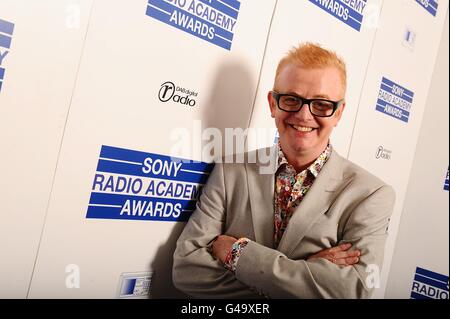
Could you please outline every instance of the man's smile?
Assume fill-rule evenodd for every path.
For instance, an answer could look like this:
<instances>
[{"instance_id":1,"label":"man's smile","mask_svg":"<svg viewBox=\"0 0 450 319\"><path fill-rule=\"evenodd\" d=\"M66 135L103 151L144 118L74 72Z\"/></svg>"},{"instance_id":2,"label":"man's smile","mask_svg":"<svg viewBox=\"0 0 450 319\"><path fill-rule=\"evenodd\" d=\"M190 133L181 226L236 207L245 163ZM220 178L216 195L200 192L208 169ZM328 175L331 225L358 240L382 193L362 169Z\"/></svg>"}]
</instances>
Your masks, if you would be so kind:
<instances>
[{"instance_id":1,"label":"man's smile","mask_svg":"<svg viewBox=\"0 0 450 319\"><path fill-rule=\"evenodd\" d=\"M303 132L313 132L311 131L318 129L316 128L306 126L302 126L290 124L288 125L298 131Z\"/></svg>"}]
</instances>

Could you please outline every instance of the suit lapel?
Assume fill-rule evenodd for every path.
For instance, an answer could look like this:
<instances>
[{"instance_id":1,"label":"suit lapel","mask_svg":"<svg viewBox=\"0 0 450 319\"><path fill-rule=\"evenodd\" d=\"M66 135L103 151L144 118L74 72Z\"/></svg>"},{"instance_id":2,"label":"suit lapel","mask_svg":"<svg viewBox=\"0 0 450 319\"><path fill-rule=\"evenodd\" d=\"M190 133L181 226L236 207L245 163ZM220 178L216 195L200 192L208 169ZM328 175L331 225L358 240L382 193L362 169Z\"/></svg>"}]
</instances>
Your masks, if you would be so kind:
<instances>
[{"instance_id":1,"label":"suit lapel","mask_svg":"<svg viewBox=\"0 0 450 319\"><path fill-rule=\"evenodd\" d=\"M283 236L277 249L288 256L295 248L303 238L309 229L318 218L328 210L334 199L335 195L334 191L342 179L342 158L333 150L327 162L323 167L307 194L295 211L289 222L288 226Z\"/></svg>"},{"instance_id":2,"label":"suit lapel","mask_svg":"<svg viewBox=\"0 0 450 319\"><path fill-rule=\"evenodd\" d=\"M256 241L268 247L273 247L274 225L274 179L277 160L277 151L276 147L263 149L265 150L270 151L270 159L269 163L274 165L269 167L263 163L268 161L267 159L262 162L262 160L258 155L256 159L256 164L246 163L247 178L250 201L252 219L255 236Z\"/></svg>"}]
</instances>

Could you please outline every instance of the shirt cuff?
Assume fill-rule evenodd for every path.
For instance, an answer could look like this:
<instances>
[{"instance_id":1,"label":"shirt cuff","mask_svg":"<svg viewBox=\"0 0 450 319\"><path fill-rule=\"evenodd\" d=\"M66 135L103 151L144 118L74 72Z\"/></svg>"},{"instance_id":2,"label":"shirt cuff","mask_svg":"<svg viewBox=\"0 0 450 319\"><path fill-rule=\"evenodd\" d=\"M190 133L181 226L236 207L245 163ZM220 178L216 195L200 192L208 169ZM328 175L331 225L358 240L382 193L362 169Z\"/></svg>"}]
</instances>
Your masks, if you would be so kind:
<instances>
[{"instance_id":1,"label":"shirt cuff","mask_svg":"<svg viewBox=\"0 0 450 319\"><path fill-rule=\"evenodd\" d=\"M235 273L237 265L238 260L241 255L243 250L250 240L244 237L239 239L232 245L232 247L226 257L224 262L225 268Z\"/></svg>"}]
</instances>

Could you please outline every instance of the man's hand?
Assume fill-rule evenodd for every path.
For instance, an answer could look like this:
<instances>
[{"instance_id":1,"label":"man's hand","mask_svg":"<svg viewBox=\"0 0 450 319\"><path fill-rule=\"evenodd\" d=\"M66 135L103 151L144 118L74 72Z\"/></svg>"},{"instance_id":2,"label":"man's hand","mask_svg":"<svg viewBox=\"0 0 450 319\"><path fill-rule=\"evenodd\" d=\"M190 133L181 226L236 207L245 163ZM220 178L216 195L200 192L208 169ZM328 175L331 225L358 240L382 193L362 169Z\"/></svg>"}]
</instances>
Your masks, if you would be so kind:
<instances>
[{"instance_id":1,"label":"man's hand","mask_svg":"<svg viewBox=\"0 0 450 319\"><path fill-rule=\"evenodd\" d=\"M335 264L345 266L349 266L355 264L359 262L359 257L361 254L359 250L347 251L353 245L350 243L346 243L338 246L322 250L306 259L309 260L316 258L323 258L328 260Z\"/></svg>"},{"instance_id":2,"label":"man's hand","mask_svg":"<svg viewBox=\"0 0 450 319\"><path fill-rule=\"evenodd\" d=\"M352 245L351 243L345 243L338 246L322 250L306 259L309 260L316 258L323 258L328 260L338 265L345 266L349 266L355 264L359 262L359 257L361 254L359 250L355 250L349 251ZM216 258L218 258L223 264L227 255L231 249L233 244L237 241L237 238L225 235L219 235L212 245L212 255Z\"/></svg>"},{"instance_id":3,"label":"man's hand","mask_svg":"<svg viewBox=\"0 0 450 319\"><path fill-rule=\"evenodd\" d=\"M233 244L237 241L237 238L225 235L221 235L217 237L217 239L213 242L212 247L212 253L215 258L218 258L223 264L225 261L225 259L228 253L231 249Z\"/></svg>"}]
</instances>

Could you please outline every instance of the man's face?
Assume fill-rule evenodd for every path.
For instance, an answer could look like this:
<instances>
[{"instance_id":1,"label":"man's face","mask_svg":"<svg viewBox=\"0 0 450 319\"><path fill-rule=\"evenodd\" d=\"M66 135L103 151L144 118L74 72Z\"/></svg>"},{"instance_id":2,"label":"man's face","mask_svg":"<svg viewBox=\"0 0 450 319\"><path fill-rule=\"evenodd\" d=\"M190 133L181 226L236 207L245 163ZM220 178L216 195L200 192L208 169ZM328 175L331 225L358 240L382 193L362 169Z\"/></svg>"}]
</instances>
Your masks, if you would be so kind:
<instances>
[{"instance_id":1,"label":"man's face","mask_svg":"<svg viewBox=\"0 0 450 319\"><path fill-rule=\"evenodd\" d=\"M280 110L277 106L276 101L269 92L268 97L271 111L271 115L275 120L280 137L280 141L283 151L291 156L319 156L326 146L330 135L333 129L340 120L345 104L342 104L331 117L316 117L311 114L306 103L297 113L291 113ZM280 93L285 93L294 94L308 99L319 98L337 101L344 98L344 94L341 83L341 78L339 72L336 68L332 67L313 69L306 69L293 64L287 64L281 71L275 81L274 90Z\"/></svg>"}]
</instances>

